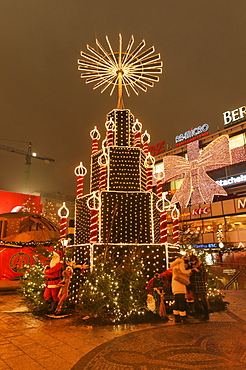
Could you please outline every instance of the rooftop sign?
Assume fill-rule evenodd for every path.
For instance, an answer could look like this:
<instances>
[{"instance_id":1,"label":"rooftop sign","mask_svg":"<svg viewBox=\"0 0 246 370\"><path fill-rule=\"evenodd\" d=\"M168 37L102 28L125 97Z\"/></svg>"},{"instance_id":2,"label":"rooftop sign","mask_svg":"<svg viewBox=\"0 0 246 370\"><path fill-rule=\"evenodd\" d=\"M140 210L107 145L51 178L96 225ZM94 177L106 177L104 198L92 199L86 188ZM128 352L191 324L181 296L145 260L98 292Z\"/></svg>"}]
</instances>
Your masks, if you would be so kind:
<instances>
[{"instance_id":1,"label":"rooftop sign","mask_svg":"<svg viewBox=\"0 0 246 370\"><path fill-rule=\"evenodd\" d=\"M236 123L240 120L243 119L246 113L246 106L242 106L242 107L236 109L232 111L227 111L223 113L224 122L224 126L225 125Z\"/></svg>"},{"instance_id":2,"label":"rooftop sign","mask_svg":"<svg viewBox=\"0 0 246 370\"><path fill-rule=\"evenodd\" d=\"M204 136L208 135L209 125L205 123L205 124L202 125L195 128L191 128L188 132L187 130L184 134L181 134L175 137L175 140L176 146L180 146L181 145L192 141Z\"/></svg>"}]
</instances>

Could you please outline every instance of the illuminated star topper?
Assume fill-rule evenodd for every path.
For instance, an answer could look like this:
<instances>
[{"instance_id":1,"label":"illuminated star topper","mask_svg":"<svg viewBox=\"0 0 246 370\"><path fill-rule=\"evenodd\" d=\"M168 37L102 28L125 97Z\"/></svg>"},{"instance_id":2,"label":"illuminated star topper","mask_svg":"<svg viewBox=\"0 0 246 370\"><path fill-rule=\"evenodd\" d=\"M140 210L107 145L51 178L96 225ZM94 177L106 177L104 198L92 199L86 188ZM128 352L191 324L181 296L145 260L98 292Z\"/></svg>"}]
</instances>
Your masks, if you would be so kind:
<instances>
[{"instance_id":1,"label":"illuminated star topper","mask_svg":"<svg viewBox=\"0 0 246 370\"><path fill-rule=\"evenodd\" d=\"M124 87L127 96L130 96L130 87L138 96L139 89L146 92L148 87L153 87L155 82L159 82L159 77L155 75L162 73L162 67L163 63L160 59L160 54L154 54L155 50L154 45L146 50L143 50L146 44L144 40L141 41L137 47L133 50L134 38L132 35L125 51L122 51L122 37L120 33L119 38L119 42L118 51L114 51L107 36L106 39L108 45L109 51L107 51L96 38L97 51L87 44L87 48L91 54L88 54L82 51L81 52L82 59L78 59L78 68L81 72L81 78L85 78L87 83L94 83L93 89L101 88L101 93L105 91L109 86L111 88L110 95L112 95L117 85L118 88L118 100L117 109L123 109L123 101L122 96Z\"/></svg>"}]
</instances>

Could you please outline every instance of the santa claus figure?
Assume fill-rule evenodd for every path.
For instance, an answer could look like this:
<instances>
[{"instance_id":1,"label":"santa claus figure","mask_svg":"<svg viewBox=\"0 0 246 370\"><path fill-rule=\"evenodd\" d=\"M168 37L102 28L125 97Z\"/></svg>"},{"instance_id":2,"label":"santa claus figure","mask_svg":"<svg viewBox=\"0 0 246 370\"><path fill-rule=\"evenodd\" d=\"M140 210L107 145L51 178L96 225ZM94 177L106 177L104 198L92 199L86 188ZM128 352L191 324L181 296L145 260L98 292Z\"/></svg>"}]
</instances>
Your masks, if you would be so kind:
<instances>
[{"instance_id":1,"label":"santa claus figure","mask_svg":"<svg viewBox=\"0 0 246 370\"><path fill-rule=\"evenodd\" d=\"M51 260L49 265L45 266L44 270L46 287L44 293L44 298L47 302L51 304L51 311L55 311L56 308L59 301L59 299L58 294L60 289L59 285L58 285L62 278L62 271L61 252L53 252L53 256Z\"/></svg>"}]
</instances>

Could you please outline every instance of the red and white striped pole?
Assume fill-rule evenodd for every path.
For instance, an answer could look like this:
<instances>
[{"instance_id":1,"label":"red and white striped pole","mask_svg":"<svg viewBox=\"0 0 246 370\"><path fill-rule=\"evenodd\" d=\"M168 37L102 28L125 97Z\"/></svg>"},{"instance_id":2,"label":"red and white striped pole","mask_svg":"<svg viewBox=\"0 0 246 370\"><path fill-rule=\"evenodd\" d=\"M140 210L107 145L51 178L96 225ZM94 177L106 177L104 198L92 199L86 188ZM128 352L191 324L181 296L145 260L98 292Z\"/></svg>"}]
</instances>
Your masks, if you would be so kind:
<instances>
[{"instance_id":1,"label":"red and white striped pole","mask_svg":"<svg viewBox=\"0 0 246 370\"><path fill-rule=\"evenodd\" d=\"M90 244L94 244L97 243L98 237L98 213L101 206L101 202L99 197L96 194L96 192L93 192L91 197L89 197L87 201L87 205L91 212L90 227Z\"/></svg>"},{"instance_id":2,"label":"red and white striped pole","mask_svg":"<svg viewBox=\"0 0 246 370\"><path fill-rule=\"evenodd\" d=\"M179 244L179 219L180 213L175 204L173 209L172 210L171 214L172 220L173 221L172 224L173 228L172 231L173 243L175 244Z\"/></svg>"},{"instance_id":3,"label":"red and white striped pole","mask_svg":"<svg viewBox=\"0 0 246 370\"><path fill-rule=\"evenodd\" d=\"M107 132L107 146L109 147L114 145L114 134L116 127L116 126L112 118L112 117L107 121L106 121L105 125Z\"/></svg>"},{"instance_id":4,"label":"red and white striped pole","mask_svg":"<svg viewBox=\"0 0 246 370\"><path fill-rule=\"evenodd\" d=\"M95 125L93 130L91 130L90 135L92 139L92 154L95 154L98 150L98 142L100 138L100 134L99 131L98 131L96 126Z\"/></svg>"},{"instance_id":5,"label":"red and white striped pole","mask_svg":"<svg viewBox=\"0 0 246 370\"><path fill-rule=\"evenodd\" d=\"M162 198L162 180L163 179L159 178L157 180L157 196L160 198Z\"/></svg>"},{"instance_id":6,"label":"red and white striped pole","mask_svg":"<svg viewBox=\"0 0 246 370\"><path fill-rule=\"evenodd\" d=\"M147 157L148 153L148 145L150 142L150 136L147 131L146 129L145 131L141 136L141 141L143 146L143 150Z\"/></svg>"},{"instance_id":7,"label":"red and white striped pole","mask_svg":"<svg viewBox=\"0 0 246 370\"><path fill-rule=\"evenodd\" d=\"M67 219L69 215L69 211L65 204L65 202L64 201L62 207L58 210L58 214L60 218L60 237L61 239L66 238L67 230Z\"/></svg>"},{"instance_id":8,"label":"red and white striped pole","mask_svg":"<svg viewBox=\"0 0 246 370\"><path fill-rule=\"evenodd\" d=\"M100 165L99 183L99 190L101 191L106 190L107 182L107 172L108 160L108 156L104 149L102 154L101 155L98 159L99 167Z\"/></svg>"},{"instance_id":9,"label":"red and white striped pole","mask_svg":"<svg viewBox=\"0 0 246 370\"><path fill-rule=\"evenodd\" d=\"M86 175L87 171L87 170L83 165L81 161L80 164L80 165L75 168L74 172L77 177L77 193L76 197L78 198L82 198L83 194L84 176Z\"/></svg>"},{"instance_id":10,"label":"red and white striped pole","mask_svg":"<svg viewBox=\"0 0 246 370\"><path fill-rule=\"evenodd\" d=\"M141 122L137 121L139 120L137 118L136 121L134 123L132 127L132 131L134 134L134 147L136 147L140 148L141 146L141 136L142 126Z\"/></svg>"},{"instance_id":11,"label":"red and white striped pole","mask_svg":"<svg viewBox=\"0 0 246 370\"><path fill-rule=\"evenodd\" d=\"M157 210L160 212L160 240L161 244L165 244L167 241L167 209L169 209L169 202L166 198L165 194L162 192L161 191L161 196L159 200L157 201L156 206ZM164 204L167 203L167 205Z\"/></svg>"},{"instance_id":12,"label":"red and white striped pole","mask_svg":"<svg viewBox=\"0 0 246 370\"><path fill-rule=\"evenodd\" d=\"M153 167L155 163L155 158L148 152L147 156L146 157L144 163L145 168L146 166L146 191L149 191L149 193L152 189L152 181Z\"/></svg>"}]
</instances>

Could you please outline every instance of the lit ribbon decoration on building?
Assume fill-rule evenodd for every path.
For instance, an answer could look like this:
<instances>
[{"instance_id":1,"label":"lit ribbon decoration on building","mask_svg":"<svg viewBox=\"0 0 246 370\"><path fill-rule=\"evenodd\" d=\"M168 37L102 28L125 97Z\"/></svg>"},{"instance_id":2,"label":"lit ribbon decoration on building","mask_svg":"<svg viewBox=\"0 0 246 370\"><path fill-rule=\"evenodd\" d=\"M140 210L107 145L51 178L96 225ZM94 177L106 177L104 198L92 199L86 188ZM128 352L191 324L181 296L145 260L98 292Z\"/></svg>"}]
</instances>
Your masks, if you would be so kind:
<instances>
[{"instance_id":1,"label":"lit ribbon decoration on building","mask_svg":"<svg viewBox=\"0 0 246 370\"><path fill-rule=\"evenodd\" d=\"M96 192L93 192L91 196L87 199L87 205L91 212L90 227L90 243L93 244L97 242L97 232L98 218L98 214L99 210L101 207L101 202L100 198L96 195Z\"/></svg>"},{"instance_id":2,"label":"lit ribbon decoration on building","mask_svg":"<svg viewBox=\"0 0 246 370\"><path fill-rule=\"evenodd\" d=\"M83 165L81 161L80 164L80 165L75 168L74 172L77 177L77 198L82 198L83 194L83 190L84 178L85 174L86 176L87 170Z\"/></svg>"},{"instance_id":3,"label":"lit ribbon decoration on building","mask_svg":"<svg viewBox=\"0 0 246 370\"><path fill-rule=\"evenodd\" d=\"M137 118L132 127L132 131L134 134L134 146L140 148L141 144L141 135L142 127L142 123L138 121L138 119Z\"/></svg>"},{"instance_id":4,"label":"lit ribbon decoration on building","mask_svg":"<svg viewBox=\"0 0 246 370\"><path fill-rule=\"evenodd\" d=\"M181 175L184 175L184 181L171 200L172 203L179 203L181 207L186 207L191 199L191 204L212 203L214 195L227 195L226 191L206 174L206 168L213 166L223 165L226 166L231 164L231 158L228 135L224 135L217 138L204 148L201 154L199 154L199 141L195 141L191 143L187 144L187 150L188 160L180 156L167 156L163 158L165 174L164 182L170 181Z\"/></svg>"}]
</instances>

